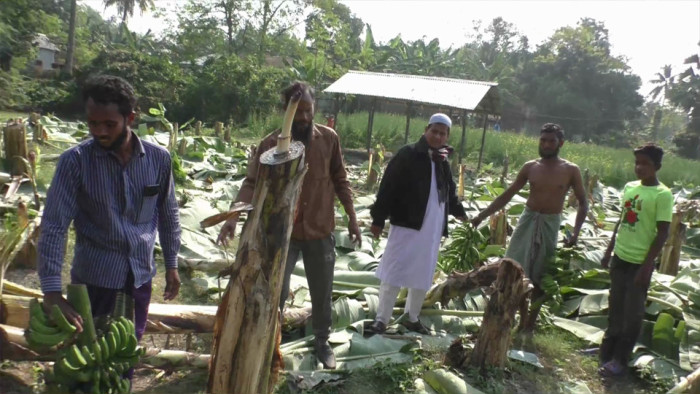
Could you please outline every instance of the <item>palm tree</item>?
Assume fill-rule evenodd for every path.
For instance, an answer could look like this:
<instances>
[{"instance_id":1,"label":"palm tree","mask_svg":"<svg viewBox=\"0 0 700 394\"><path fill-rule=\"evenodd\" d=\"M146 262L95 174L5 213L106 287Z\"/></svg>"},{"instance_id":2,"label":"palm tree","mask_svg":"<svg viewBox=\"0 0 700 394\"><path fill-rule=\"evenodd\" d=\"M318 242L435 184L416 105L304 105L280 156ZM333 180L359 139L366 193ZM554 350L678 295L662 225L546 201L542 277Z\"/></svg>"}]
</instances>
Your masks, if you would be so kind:
<instances>
[{"instance_id":1,"label":"palm tree","mask_svg":"<svg viewBox=\"0 0 700 394\"><path fill-rule=\"evenodd\" d=\"M154 0L104 0L105 8L113 6L116 6L118 11L122 16L122 25L125 26L126 22L129 17L133 16L135 7L138 5L138 7L142 13L146 11L155 7Z\"/></svg>"},{"instance_id":2,"label":"palm tree","mask_svg":"<svg viewBox=\"0 0 700 394\"><path fill-rule=\"evenodd\" d=\"M657 73L657 78L650 81L656 85L649 94L653 102L660 98L658 106L654 113L652 124L651 136L652 140L656 141L658 137L658 131L663 115L663 108L668 94L674 83L675 77L672 73L672 69L671 65L665 65L660 73Z\"/></svg>"}]
</instances>

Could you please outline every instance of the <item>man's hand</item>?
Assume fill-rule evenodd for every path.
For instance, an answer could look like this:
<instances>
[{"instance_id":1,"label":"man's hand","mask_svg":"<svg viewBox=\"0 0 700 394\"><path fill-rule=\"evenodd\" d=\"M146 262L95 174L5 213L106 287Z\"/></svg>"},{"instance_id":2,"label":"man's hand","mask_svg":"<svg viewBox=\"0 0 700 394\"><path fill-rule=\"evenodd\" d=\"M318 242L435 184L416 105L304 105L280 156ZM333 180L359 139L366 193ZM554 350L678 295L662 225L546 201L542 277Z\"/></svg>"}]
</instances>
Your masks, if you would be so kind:
<instances>
[{"instance_id":1,"label":"man's hand","mask_svg":"<svg viewBox=\"0 0 700 394\"><path fill-rule=\"evenodd\" d=\"M602 268L607 269L609 268L609 266L611 258L611 253L607 251L606 252L602 258L601 260L601 264Z\"/></svg>"},{"instance_id":2,"label":"man's hand","mask_svg":"<svg viewBox=\"0 0 700 394\"><path fill-rule=\"evenodd\" d=\"M635 276L634 281L635 285L639 287L644 289L648 288L654 268L653 262L651 263L644 263L638 270Z\"/></svg>"},{"instance_id":3,"label":"man's hand","mask_svg":"<svg viewBox=\"0 0 700 394\"><path fill-rule=\"evenodd\" d=\"M571 235L568 238L564 240L564 247L570 248L576 245L578 240L578 234L575 234L575 233Z\"/></svg>"},{"instance_id":4,"label":"man's hand","mask_svg":"<svg viewBox=\"0 0 700 394\"><path fill-rule=\"evenodd\" d=\"M228 246L228 241L234 237L237 224L239 216L239 212L237 212L225 222L220 231L220 233L217 239L217 244L222 244L220 245Z\"/></svg>"},{"instance_id":5,"label":"man's hand","mask_svg":"<svg viewBox=\"0 0 700 394\"><path fill-rule=\"evenodd\" d=\"M373 235L375 239L378 239L380 236L382 232L382 228L376 225L371 225L370 230L370 231Z\"/></svg>"},{"instance_id":6,"label":"man's hand","mask_svg":"<svg viewBox=\"0 0 700 394\"><path fill-rule=\"evenodd\" d=\"M45 312L50 316L52 307L54 305L58 305L66 319L75 326L78 332L82 332L82 328L83 322L82 318L66 300L62 295L61 292L49 292L44 294L43 304Z\"/></svg>"},{"instance_id":7,"label":"man's hand","mask_svg":"<svg viewBox=\"0 0 700 394\"><path fill-rule=\"evenodd\" d=\"M481 217L481 213L478 214L478 215L473 218L470 222L471 222L472 226L476 228L481 223L483 219Z\"/></svg>"},{"instance_id":8,"label":"man's hand","mask_svg":"<svg viewBox=\"0 0 700 394\"><path fill-rule=\"evenodd\" d=\"M362 239L360 229L358 224L356 220L353 220L349 222L348 228L350 239L354 245L355 243L357 247L357 248L361 248L362 244Z\"/></svg>"},{"instance_id":9,"label":"man's hand","mask_svg":"<svg viewBox=\"0 0 700 394\"><path fill-rule=\"evenodd\" d=\"M166 269L165 277L166 281L166 287L163 296L166 301L175 299L178 294L181 282L179 276L177 268Z\"/></svg>"}]
</instances>

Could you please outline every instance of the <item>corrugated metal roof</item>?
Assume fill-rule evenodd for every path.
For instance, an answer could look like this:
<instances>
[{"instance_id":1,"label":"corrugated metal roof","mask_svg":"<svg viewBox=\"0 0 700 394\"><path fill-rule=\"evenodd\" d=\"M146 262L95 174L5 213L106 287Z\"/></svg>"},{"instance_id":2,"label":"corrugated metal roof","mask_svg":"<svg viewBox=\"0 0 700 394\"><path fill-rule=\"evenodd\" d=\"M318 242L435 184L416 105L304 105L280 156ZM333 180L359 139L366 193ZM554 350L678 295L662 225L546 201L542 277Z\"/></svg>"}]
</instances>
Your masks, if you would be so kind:
<instances>
[{"instance_id":1,"label":"corrugated metal roof","mask_svg":"<svg viewBox=\"0 0 700 394\"><path fill-rule=\"evenodd\" d=\"M497 112L498 99L497 90L498 83L426 76L356 71L351 70L325 89L324 92L372 96L427 103L469 110L484 110L491 113Z\"/></svg>"}]
</instances>

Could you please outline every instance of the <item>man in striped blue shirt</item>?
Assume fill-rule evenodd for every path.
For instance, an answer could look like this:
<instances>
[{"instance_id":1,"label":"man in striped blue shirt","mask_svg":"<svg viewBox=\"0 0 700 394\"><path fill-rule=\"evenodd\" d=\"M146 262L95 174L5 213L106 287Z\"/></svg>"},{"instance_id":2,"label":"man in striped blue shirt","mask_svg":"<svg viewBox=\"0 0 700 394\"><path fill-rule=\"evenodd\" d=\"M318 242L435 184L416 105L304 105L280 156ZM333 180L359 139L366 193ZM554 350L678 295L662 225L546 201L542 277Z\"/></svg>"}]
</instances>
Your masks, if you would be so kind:
<instances>
[{"instance_id":1,"label":"man in striped blue shirt","mask_svg":"<svg viewBox=\"0 0 700 394\"><path fill-rule=\"evenodd\" d=\"M110 76L98 76L89 80L83 90L88 126L93 138L65 151L59 159L47 198L42 218L41 231L38 247L38 271L44 296L44 305L48 308L55 304L59 306L68 320L82 331L82 319L62 296L61 272L68 227L73 221L76 234L75 252L71 270L71 281L87 285L94 316L111 314L119 291L133 297L136 333L139 340L144 333L151 294L151 281L156 272L153 255L156 236L158 232L166 266L166 287L164 295L165 300L173 300L179 292L180 281L177 269L177 255L180 244L180 227L169 153L160 146L140 140L128 125L134 120L136 100L133 88L122 78Z\"/></svg>"}]
</instances>

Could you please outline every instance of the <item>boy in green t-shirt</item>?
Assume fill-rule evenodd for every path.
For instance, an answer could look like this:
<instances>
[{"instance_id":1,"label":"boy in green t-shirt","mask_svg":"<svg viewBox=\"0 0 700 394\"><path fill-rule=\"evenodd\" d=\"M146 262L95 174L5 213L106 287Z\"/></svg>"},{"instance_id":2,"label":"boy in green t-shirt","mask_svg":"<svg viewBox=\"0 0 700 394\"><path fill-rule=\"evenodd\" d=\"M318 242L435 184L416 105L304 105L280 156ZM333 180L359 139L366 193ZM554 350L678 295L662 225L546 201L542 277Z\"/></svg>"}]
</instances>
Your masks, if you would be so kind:
<instances>
[{"instance_id":1,"label":"boy in green t-shirt","mask_svg":"<svg viewBox=\"0 0 700 394\"><path fill-rule=\"evenodd\" d=\"M635 174L639 180L627 183L622 193L622 212L609 245L601 262L603 268L610 266L611 285L609 299L608 327L600 347L601 374L607 376L616 376L624 373L640 331L645 311L646 297L656 258L659 254L668 236L673 207L673 195L667 187L658 181L656 174L661 167L663 149L651 143L634 150L635 160ZM611 262L611 255L614 250L614 255Z\"/></svg>"}]
</instances>

